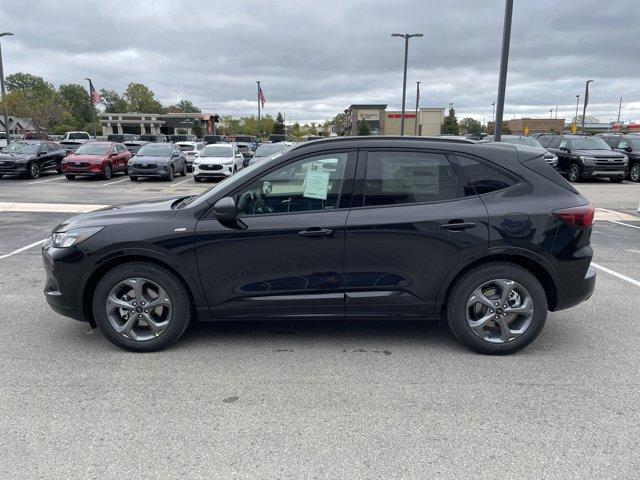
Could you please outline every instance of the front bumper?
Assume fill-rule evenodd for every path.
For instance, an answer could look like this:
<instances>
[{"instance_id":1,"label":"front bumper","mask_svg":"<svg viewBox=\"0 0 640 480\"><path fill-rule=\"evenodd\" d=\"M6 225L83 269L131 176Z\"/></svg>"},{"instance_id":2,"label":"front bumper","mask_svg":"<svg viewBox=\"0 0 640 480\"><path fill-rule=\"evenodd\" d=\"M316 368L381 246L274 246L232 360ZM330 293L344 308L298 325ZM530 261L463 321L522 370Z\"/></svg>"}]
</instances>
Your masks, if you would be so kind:
<instances>
[{"instance_id":1,"label":"front bumper","mask_svg":"<svg viewBox=\"0 0 640 480\"><path fill-rule=\"evenodd\" d=\"M90 175L98 175L103 173L102 164L98 163L78 162L63 162L61 165L61 170L63 174ZM80 165L76 165L76 163L80 163Z\"/></svg>"},{"instance_id":2,"label":"front bumper","mask_svg":"<svg viewBox=\"0 0 640 480\"><path fill-rule=\"evenodd\" d=\"M233 164L225 165L197 165L193 164L193 173L194 177L201 178L227 178L233 174ZM222 168L215 170L210 167L221 166Z\"/></svg>"},{"instance_id":3,"label":"front bumper","mask_svg":"<svg viewBox=\"0 0 640 480\"><path fill-rule=\"evenodd\" d=\"M577 305L589 299L594 292L596 281L596 270L589 265L584 277L581 281L565 284L564 294L558 300L555 311L566 309Z\"/></svg>"},{"instance_id":4,"label":"front bumper","mask_svg":"<svg viewBox=\"0 0 640 480\"><path fill-rule=\"evenodd\" d=\"M585 164L582 169L581 176L588 177L598 177L611 178L622 177L626 176L627 172L627 168L625 167L618 166L592 165Z\"/></svg>"},{"instance_id":5,"label":"front bumper","mask_svg":"<svg viewBox=\"0 0 640 480\"><path fill-rule=\"evenodd\" d=\"M16 162L10 164L0 165L0 174L15 175L20 175L28 173L27 163L14 163Z\"/></svg>"},{"instance_id":6,"label":"front bumper","mask_svg":"<svg viewBox=\"0 0 640 480\"><path fill-rule=\"evenodd\" d=\"M128 164L128 172L129 176L144 177L166 177L168 174L169 165L158 165L154 167L141 167L134 164Z\"/></svg>"}]
</instances>

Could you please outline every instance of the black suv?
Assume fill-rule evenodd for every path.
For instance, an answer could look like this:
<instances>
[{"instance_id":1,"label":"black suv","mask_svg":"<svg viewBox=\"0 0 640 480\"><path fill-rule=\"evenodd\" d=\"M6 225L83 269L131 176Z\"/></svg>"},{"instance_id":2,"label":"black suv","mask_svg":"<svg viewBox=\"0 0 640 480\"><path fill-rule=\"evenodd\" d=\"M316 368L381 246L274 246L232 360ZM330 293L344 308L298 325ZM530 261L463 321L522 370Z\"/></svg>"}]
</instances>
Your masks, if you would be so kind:
<instances>
[{"instance_id":1,"label":"black suv","mask_svg":"<svg viewBox=\"0 0 640 480\"><path fill-rule=\"evenodd\" d=\"M640 182L640 136L634 135L613 135L611 136L602 136L609 146L619 152L626 155L628 158L628 178L635 182Z\"/></svg>"},{"instance_id":2,"label":"black suv","mask_svg":"<svg viewBox=\"0 0 640 480\"><path fill-rule=\"evenodd\" d=\"M567 176L571 182L575 182L582 178L607 178L616 183L622 182L627 174L628 159L626 155L615 151L600 137L576 135L555 135L553 136L544 136L538 138L541 144L558 157L558 170Z\"/></svg>"},{"instance_id":3,"label":"black suv","mask_svg":"<svg viewBox=\"0 0 640 480\"><path fill-rule=\"evenodd\" d=\"M125 204L71 218L53 229L42 250L47 277L44 293L54 311L99 327L110 341L126 350L149 351L166 347L179 339L192 319L207 320L357 318L446 319L455 335L465 344L481 353L504 354L520 350L534 340L543 327L548 312L572 307L590 297L595 285L590 238L594 208L544 160L544 150L517 145L394 137L344 137L301 144L278 157L263 160L201 194Z\"/></svg>"}]
</instances>

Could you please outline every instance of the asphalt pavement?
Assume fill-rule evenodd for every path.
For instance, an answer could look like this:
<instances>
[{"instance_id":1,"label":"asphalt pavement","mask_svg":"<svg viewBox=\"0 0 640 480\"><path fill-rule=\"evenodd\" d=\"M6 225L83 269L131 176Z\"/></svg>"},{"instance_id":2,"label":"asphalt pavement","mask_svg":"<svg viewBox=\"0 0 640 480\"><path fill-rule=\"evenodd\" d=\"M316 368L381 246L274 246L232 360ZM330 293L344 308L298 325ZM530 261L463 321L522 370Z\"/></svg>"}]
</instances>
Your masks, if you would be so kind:
<instances>
[{"instance_id":1,"label":"asphalt pavement","mask_svg":"<svg viewBox=\"0 0 640 480\"><path fill-rule=\"evenodd\" d=\"M278 479L335 478L507 478L530 479L638 478L640 438L640 331L637 304L640 275L640 217L634 213L640 199L640 184L592 182L577 186L597 206L621 212L625 221L597 220L592 237L595 263L620 275L600 271L593 299L572 309L551 314L540 337L524 351L505 357L480 356L462 347L446 329L434 323L370 321L248 322L194 325L177 345L161 353L137 354L119 350L86 324L63 318L49 309L42 294L44 276L38 246L17 251L46 237L52 227L70 215L66 212L0 211L0 406L0 478L128 478ZM154 181L130 182L55 179L38 185L25 180L0 179L0 203L108 204L166 195L196 193L207 188L188 177L168 183Z\"/></svg>"}]
</instances>

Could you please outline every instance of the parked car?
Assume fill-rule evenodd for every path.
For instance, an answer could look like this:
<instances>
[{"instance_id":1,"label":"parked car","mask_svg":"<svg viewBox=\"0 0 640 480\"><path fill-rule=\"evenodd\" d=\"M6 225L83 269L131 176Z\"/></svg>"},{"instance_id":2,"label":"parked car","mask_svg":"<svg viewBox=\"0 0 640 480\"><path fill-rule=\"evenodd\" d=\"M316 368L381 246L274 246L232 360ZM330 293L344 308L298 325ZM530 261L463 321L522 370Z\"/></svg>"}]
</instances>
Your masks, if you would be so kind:
<instances>
[{"instance_id":1,"label":"parked car","mask_svg":"<svg viewBox=\"0 0 640 480\"><path fill-rule=\"evenodd\" d=\"M88 132L84 131L72 131L64 134L63 139L59 142L62 147L66 149L67 154L72 154L83 144L89 142L93 140Z\"/></svg>"},{"instance_id":2,"label":"parked car","mask_svg":"<svg viewBox=\"0 0 640 480\"><path fill-rule=\"evenodd\" d=\"M68 180L74 180L78 175L99 177L109 181L114 173L127 173L127 164L132 155L122 143L93 141L84 144L79 147L74 154L68 155L62 162L61 169Z\"/></svg>"},{"instance_id":3,"label":"parked car","mask_svg":"<svg viewBox=\"0 0 640 480\"><path fill-rule=\"evenodd\" d=\"M42 172L47 171L55 171L60 172L60 166L63 159L66 155L66 151L61 146L56 143L48 141L39 140L37 141L18 141L10 143L0 154L0 179L3 175L12 174L23 175L33 179L39 178Z\"/></svg>"},{"instance_id":4,"label":"parked car","mask_svg":"<svg viewBox=\"0 0 640 480\"><path fill-rule=\"evenodd\" d=\"M141 140L149 142L161 143L165 143L169 141L168 137L166 135L162 134L143 134L138 136L138 139Z\"/></svg>"},{"instance_id":5,"label":"parked car","mask_svg":"<svg viewBox=\"0 0 640 480\"><path fill-rule=\"evenodd\" d=\"M235 142L240 152L243 156L243 166L245 167L249 165L252 158L254 154L254 148L253 144L245 142Z\"/></svg>"},{"instance_id":6,"label":"parked car","mask_svg":"<svg viewBox=\"0 0 640 480\"><path fill-rule=\"evenodd\" d=\"M225 142L227 141L225 135L205 135L203 138L203 142L206 144L214 143Z\"/></svg>"},{"instance_id":7,"label":"parked car","mask_svg":"<svg viewBox=\"0 0 640 480\"><path fill-rule=\"evenodd\" d=\"M127 149L129 151L134 155L136 154L141 147L149 143L151 143L150 142L142 140L132 140L128 141L122 142L123 144Z\"/></svg>"},{"instance_id":8,"label":"parked car","mask_svg":"<svg viewBox=\"0 0 640 480\"><path fill-rule=\"evenodd\" d=\"M169 138L170 142L175 142L173 143L182 142L194 142L198 141L196 135L188 134L173 134L175 135L170 135Z\"/></svg>"},{"instance_id":9,"label":"parked car","mask_svg":"<svg viewBox=\"0 0 640 480\"><path fill-rule=\"evenodd\" d=\"M285 134L273 134L269 135L269 141L273 143L285 142L287 139L287 135Z\"/></svg>"},{"instance_id":10,"label":"parked car","mask_svg":"<svg viewBox=\"0 0 640 480\"><path fill-rule=\"evenodd\" d=\"M547 163L556 169L558 165L558 157L547 149L535 138L525 136L513 135L501 135L501 142L506 143L520 145L526 145L532 147L541 148L545 150L544 158ZM493 135L486 136L482 141L487 141L491 142L495 141Z\"/></svg>"},{"instance_id":11,"label":"parked car","mask_svg":"<svg viewBox=\"0 0 640 480\"><path fill-rule=\"evenodd\" d=\"M111 134L107 135L106 140L112 142L123 143L129 141L134 141L138 140L138 135L134 134Z\"/></svg>"},{"instance_id":12,"label":"parked car","mask_svg":"<svg viewBox=\"0 0 640 480\"><path fill-rule=\"evenodd\" d=\"M22 135L21 139L24 140L50 140L50 139L46 132L38 132L32 131L34 132L26 132Z\"/></svg>"},{"instance_id":13,"label":"parked car","mask_svg":"<svg viewBox=\"0 0 640 480\"><path fill-rule=\"evenodd\" d=\"M207 144L195 160L193 164L194 181L198 182L208 178L220 179L228 177L236 173L243 168L243 157L237 145L232 143Z\"/></svg>"},{"instance_id":14,"label":"parked car","mask_svg":"<svg viewBox=\"0 0 640 480\"><path fill-rule=\"evenodd\" d=\"M484 139L489 136L488 135L487 133L478 132L474 132L465 135L465 138L472 140L479 141Z\"/></svg>"},{"instance_id":15,"label":"parked car","mask_svg":"<svg viewBox=\"0 0 640 480\"><path fill-rule=\"evenodd\" d=\"M612 182L621 183L627 175L628 156L615 151L600 137L576 135L557 135L550 138L547 146L548 150L558 156L558 170L567 176L570 182L575 182L582 178L609 178Z\"/></svg>"},{"instance_id":16,"label":"parked car","mask_svg":"<svg viewBox=\"0 0 640 480\"><path fill-rule=\"evenodd\" d=\"M7 146L8 144L8 136L6 132L2 131L0 131L0 150Z\"/></svg>"},{"instance_id":17,"label":"parked car","mask_svg":"<svg viewBox=\"0 0 640 480\"><path fill-rule=\"evenodd\" d=\"M175 143L184 153L186 159L188 172L189 171L190 173L193 169L193 163L197 156L201 152L205 145L203 142L189 141L181 141Z\"/></svg>"},{"instance_id":18,"label":"parked car","mask_svg":"<svg viewBox=\"0 0 640 480\"><path fill-rule=\"evenodd\" d=\"M141 177L158 177L171 182L176 174L187 175L187 165L185 156L178 146L174 144L164 143L148 143L140 148L135 156L131 157L128 163L128 170L130 181L136 181Z\"/></svg>"},{"instance_id":19,"label":"parked car","mask_svg":"<svg viewBox=\"0 0 640 480\"><path fill-rule=\"evenodd\" d=\"M546 162L540 149L517 145L394 137L344 137L299 145L278 157L255 164L202 194L116 206L71 218L55 228L42 247L46 276L45 297L55 312L96 325L111 342L128 350L149 351L165 348L181 337L191 320L359 318L446 319L457 338L477 352L504 355L525 348L542 331L548 312L572 307L589 298L595 286L590 237L595 208ZM315 170L318 164L334 164L332 169Z\"/></svg>"},{"instance_id":20,"label":"parked car","mask_svg":"<svg viewBox=\"0 0 640 480\"><path fill-rule=\"evenodd\" d=\"M280 153L280 154L291 148L289 143L284 142L280 142L276 143L267 143L259 145L255 152L250 160L249 165L250 165L266 158L274 155Z\"/></svg>"},{"instance_id":21,"label":"parked car","mask_svg":"<svg viewBox=\"0 0 640 480\"><path fill-rule=\"evenodd\" d=\"M602 137L610 147L627 156L629 160L628 169L628 177L631 181L638 182L640 181L640 136L636 135L629 135L621 136L617 135L615 136L606 136Z\"/></svg>"}]
</instances>

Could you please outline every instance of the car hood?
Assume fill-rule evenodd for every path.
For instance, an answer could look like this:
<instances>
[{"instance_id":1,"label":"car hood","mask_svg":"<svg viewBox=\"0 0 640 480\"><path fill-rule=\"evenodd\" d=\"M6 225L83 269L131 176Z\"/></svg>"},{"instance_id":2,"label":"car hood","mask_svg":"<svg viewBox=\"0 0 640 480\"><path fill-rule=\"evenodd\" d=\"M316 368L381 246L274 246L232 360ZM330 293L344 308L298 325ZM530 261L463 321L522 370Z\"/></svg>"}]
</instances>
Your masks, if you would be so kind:
<instances>
[{"instance_id":1,"label":"car hood","mask_svg":"<svg viewBox=\"0 0 640 480\"><path fill-rule=\"evenodd\" d=\"M163 156L141 155L136 155L131 159L137 163L167 163L171 161L171 156Z\"/></svg>"},{"instance_id":2,"label":"car hood","mask_svg":"<svg viewBox=\"0 0 640 480\"><path fill-rule=\"evenodd\" d=\"M33 156L35 155L25 154L16 154L0 153L0 161L5 161L22 162L27 161L35 157Z\"/></svg>"},{"instance_id":3,"label":"car hood","mask_svg":"<svg viewBox=\"0 0 640 480\"><path fill-rule=\"evenodd\" d=\"M135 219L141 217L145 217L156 214L165 218L170 218L176 213L171 207L178 199L186 197L183 195L178 195L169 197L126 203L107 207L87 213L75 216L68 219L64 222L54 227L53 231L58 232L66 231L77 228L93 226L105 226L114 224L129 223L135 224Z\"/></svg>"},{"instance_id":4,"label":"car hood","mask_svg":"<svg viewBox=\"0 0 640 480\"><path fill-rule=\"evenodd\" d=\"M66 162L75 162L79 161L86 162L100 162L106 159L106 155L85 155L73 154L68 156L63 160Z\"/></svg>"},{"instance_id":5,"label":"car hood","mask_svg":"<svg viewBox=\"0 0 640 480\"><path fill-rule=\"evenodd\" d=\"M197 161L201 164L211 164L226 163L233 162L236 158L232 156L228 157L204 157L200 156Z\"/></svg>"},{"instance_id":6,"label":"car hood","mask_svg":"<svg viewBox=\"0 0 640 480\"><path fill-rule=\"evenodd\" d=\"M613 157L617 157L622 158L623 154L614 150L581 150L577 149L570 152L572 153L580 155L596 157L596 158L601 157L606 157L610 158Z\"/></svg>"}]
</instances>

